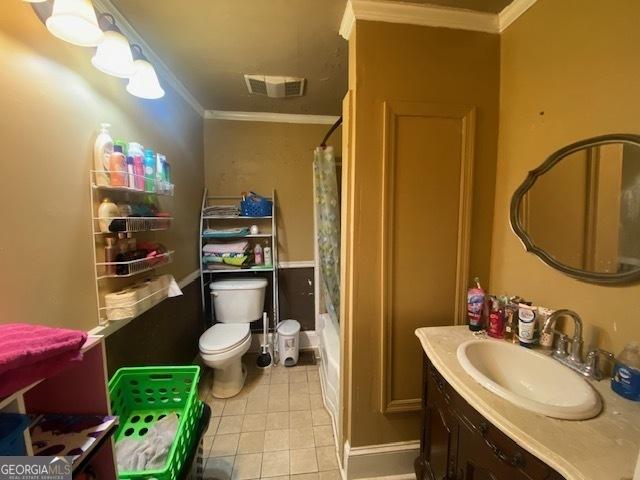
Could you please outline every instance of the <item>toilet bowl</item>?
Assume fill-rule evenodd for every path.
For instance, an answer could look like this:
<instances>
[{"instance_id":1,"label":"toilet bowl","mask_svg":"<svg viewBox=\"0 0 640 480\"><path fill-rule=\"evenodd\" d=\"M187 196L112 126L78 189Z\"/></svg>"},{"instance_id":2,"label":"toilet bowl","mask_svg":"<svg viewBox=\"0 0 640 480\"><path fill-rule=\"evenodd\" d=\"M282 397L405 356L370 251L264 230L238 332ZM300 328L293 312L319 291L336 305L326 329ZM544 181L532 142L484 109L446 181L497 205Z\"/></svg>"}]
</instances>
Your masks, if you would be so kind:
<instances>
[{"instance_id":1,"label":"toilet bowl","mask_svg":"<svg viewBox=\"0 0 640 480\"><path fill-rule=\"evenodd\" d=\"M246 377L246 371L241 361L242 356L250 349L251 341L250 322L260 319L262 315L267 281L261 278L240 278L240 279L216 281L210 284L211 295L215 314L216 323L202 334L199 340L200 355L205 365L214 369L212 395L217 398L229 398L238 394L243 387Z\"/></svg>"}]
</instances>

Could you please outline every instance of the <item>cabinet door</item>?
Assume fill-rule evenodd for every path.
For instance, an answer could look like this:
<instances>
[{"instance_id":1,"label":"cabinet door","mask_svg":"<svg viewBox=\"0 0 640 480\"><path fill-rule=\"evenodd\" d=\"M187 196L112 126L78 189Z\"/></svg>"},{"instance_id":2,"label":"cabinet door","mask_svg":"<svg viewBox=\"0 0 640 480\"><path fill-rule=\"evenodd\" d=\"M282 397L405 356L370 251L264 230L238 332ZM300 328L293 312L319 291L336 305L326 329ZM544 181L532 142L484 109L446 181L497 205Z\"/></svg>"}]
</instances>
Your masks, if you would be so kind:
<instances>
[{"instance_id":1,"label":"cabinet door","mask_svg":"<svg viewBox=\"0 0 640 480\"><path fill-rule=\"evenodd\" d=\"M478 433L472 430L461 421L458 428L459 435L458 440L457 466L458 470L457 480L531 480L529 476L521 472L518 468L513 466L520 462L519 453L513 454L503 451L489 440L488 442Z\"/></svg>"}]
</instances>

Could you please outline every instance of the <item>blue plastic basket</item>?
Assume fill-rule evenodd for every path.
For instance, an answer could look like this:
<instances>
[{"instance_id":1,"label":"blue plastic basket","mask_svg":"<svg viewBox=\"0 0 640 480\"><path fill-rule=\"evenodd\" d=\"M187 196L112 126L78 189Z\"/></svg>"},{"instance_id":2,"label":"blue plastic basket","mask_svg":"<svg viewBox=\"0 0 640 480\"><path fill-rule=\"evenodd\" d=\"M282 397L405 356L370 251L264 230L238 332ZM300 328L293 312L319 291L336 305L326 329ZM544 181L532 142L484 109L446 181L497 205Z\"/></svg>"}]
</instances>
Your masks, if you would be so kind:
<instances>
[{"instance_id":1,"label":"blue plastic basket","mask_svg":"<svg viewBox=\"0 0 640 480\"><path fill-rule=\"evenodd\" d=\"M23 456L27 454L27 450L25 445L23 433L30 423L30 417L26 415L10 413L12 414L0 414L0 456Z\"/></svg>"},{"instance_id":2,"label":"blue plastic basket","mask_svg":"<svg viewBox=\"0 0 640 480\"><path fill-rule=\"evenodd\" d=\"M253 193L241 202L241 216L254 217L264 217L272 215L273 202L252 192Z\"/></svg>"}]
</instances>

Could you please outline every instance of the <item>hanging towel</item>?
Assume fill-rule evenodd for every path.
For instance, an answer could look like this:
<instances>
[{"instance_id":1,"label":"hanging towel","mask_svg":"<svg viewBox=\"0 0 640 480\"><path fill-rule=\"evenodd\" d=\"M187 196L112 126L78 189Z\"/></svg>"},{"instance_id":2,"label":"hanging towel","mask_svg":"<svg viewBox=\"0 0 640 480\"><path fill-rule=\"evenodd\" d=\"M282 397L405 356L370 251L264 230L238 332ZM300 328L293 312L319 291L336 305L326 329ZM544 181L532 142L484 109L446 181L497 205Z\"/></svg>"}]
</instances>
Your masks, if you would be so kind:
<instances>
[{"instance_id":1,"label":"hanging towel","mask_svg":"<svg viewBox=\"0 0 640 480\"><path fill-rule=\"evenodd\" d=\"M80 350L87 337L86 333L80 331L25 324L7 324L0 326L0 397L6 396L38 380L56 373L70 362L80 360L82 356Z\"/></svg>"}]
</instances>

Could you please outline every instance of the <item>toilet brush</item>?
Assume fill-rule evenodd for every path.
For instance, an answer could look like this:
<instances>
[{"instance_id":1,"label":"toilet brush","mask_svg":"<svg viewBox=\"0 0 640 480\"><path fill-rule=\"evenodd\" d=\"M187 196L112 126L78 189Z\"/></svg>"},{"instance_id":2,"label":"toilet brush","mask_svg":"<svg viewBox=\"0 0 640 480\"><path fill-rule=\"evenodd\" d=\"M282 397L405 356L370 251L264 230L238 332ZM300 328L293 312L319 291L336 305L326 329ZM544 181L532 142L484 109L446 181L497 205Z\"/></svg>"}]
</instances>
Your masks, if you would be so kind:
<instances>
[{"instance_id":1,"label":"toilet brush","mask_svg":"<svg viewBox=\"0 0 640 480\"><path fill-rule=\"evenodd\" d=\"M272 361L271 355L269 350L268 331L268 317L266 311L263 314L263 342L261 346L261 352L257 358L257 366L260 368L266 368L270 366Z\"/></svg>"}]
</instances>

